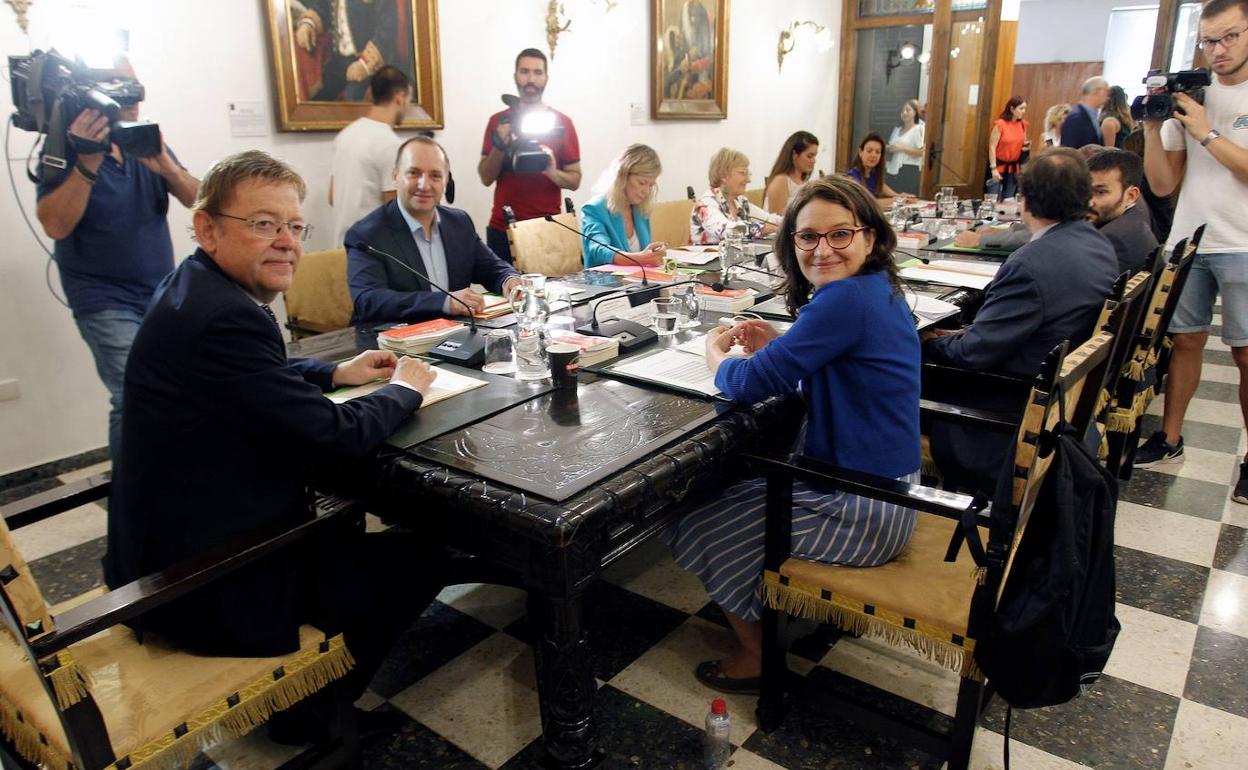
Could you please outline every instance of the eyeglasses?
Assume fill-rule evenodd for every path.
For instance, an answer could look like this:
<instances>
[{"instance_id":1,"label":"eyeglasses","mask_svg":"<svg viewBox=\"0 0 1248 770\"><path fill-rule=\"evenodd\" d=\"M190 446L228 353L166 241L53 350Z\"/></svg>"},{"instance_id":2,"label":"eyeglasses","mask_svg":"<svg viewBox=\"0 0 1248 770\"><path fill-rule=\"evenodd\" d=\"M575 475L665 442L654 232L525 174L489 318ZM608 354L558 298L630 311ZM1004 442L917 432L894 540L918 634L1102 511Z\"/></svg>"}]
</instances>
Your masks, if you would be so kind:
<instances>
[{"instance_id":1,"label":"eyeglasses","mask_svg":"<svg viewBox=\"0 0 1248 770\"><path fill-rule=\"evenodd\" d=\"M310 238L313 227L309 224L294 222L280 222L269 219L250 219L218 212L216 215L247 223L250 230L258 236L268 239L276 239L284 228L288 229L293 237L297 240L305 242Z\"/></svg>"},{"instance_id":2,"label":"eyeglasses","mask_svg":"<svg viewBox=\"0 0 1248 770\"><path fill-rule=\"evenodd\" d=\"M1212 52L1220 43L1228 50L1237 42L1239 37L1247 28L1229 32L1218 38L1202 38L1198 40L1198 44L1201 49L1206 52Z\"/></svg>"},{"instance_id":3,"label":"eyeglasses","mask_svg":"<svg viewBox=\"0 0 1248 770\"><path fill-rule=\"evenodd\" d=\"M858 233L869 228L863 225L862 227L837 229L824 233L820 233L810 230L803 230L793 233L793 242L795 247L801 251L810 252L817 248L821 240L825 239L831 249L842 249L848 247Z\"/></svg>"}]
</instances>

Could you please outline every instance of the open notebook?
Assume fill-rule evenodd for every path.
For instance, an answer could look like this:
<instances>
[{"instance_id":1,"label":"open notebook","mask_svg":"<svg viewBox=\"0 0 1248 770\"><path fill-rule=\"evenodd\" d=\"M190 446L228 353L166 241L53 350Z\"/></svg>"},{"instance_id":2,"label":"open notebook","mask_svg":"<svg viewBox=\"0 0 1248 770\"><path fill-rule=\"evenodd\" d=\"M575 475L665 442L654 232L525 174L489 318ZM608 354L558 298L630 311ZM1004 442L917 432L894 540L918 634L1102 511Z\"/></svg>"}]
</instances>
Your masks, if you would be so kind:
<instances>
[{"instance_id":1,"label":"open notebook","mask_svg":"<svg viewBox=\"0 0 1248 770\"><path fill-rule=\"evenodd\" d=\"M439 367L434 367L437 374L431 389L422 402L421 409L460 394L487 385L485 381L461 374ZM388 380L377 380L363 385L340 388L325 394L333 403L342 403L372 393L390 383Z\"/></svg>"}]
</instances>

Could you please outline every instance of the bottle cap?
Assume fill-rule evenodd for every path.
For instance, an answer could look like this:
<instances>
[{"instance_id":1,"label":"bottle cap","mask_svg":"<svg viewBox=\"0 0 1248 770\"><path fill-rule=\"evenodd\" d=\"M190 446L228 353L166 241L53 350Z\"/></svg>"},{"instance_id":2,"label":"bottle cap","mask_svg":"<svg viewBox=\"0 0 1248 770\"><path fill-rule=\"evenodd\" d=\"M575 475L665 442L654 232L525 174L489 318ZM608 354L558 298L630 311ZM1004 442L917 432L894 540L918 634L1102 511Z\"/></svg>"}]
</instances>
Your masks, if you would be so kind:
<instances>
[{"instance_id":1,"label":"bottle cap","mask_svg":"<svg viewBox=\"0 0 1248 770\"><path fill-rule=\"evenodd\" d=\"M712 713L716 715L727 715L727 705L725 700L721 699L716 699L712 701L711 708Z\"/></svg>"}]
</instances>

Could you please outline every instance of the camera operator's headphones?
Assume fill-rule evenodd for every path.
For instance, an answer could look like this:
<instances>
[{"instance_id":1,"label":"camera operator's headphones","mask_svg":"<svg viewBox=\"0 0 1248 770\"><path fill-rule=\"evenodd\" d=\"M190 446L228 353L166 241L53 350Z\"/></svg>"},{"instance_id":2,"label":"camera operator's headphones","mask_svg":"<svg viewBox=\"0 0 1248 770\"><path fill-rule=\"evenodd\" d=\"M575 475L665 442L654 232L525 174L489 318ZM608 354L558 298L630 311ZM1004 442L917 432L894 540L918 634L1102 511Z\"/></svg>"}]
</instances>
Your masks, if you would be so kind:
<instances>
[{"instance_id":1,"label":"camera operator's headphones","mask_svg":"<svg viewBox=\"0 0 1248 770\"><path fill-rule=\"evenodd\" d=\"M395 170L398 171L403 154L408 145L415 143L420 143L436 147L442 154L447 171L447 179L444 192L445 203L453 204L455 195L455 184L448 154L442 145L435 140L430 134L421 133L402 142L396 153Z\"/></svg>"}]
</instances>

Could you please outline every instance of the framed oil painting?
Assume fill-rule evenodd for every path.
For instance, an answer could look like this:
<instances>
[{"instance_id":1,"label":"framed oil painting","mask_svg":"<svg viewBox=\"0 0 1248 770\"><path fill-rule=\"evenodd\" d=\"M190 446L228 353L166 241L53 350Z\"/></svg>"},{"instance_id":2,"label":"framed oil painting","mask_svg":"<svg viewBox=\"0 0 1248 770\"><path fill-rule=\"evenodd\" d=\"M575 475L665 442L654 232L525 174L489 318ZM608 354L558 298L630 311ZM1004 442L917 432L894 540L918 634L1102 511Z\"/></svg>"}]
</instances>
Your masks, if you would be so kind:
<instances>
[{"instance_id":1,"label":"framed oil painting","mask_svg":"<svg viewBox=\"0 0 1248 770\"><path fill-rule=\"evenodd\" d=\"M263 0L267 3L270 45L276 88L279 129L285 131L338 130L365 113L371 103L368 91L370 77L382 66L392 65L405 72L413 81L413 98L399 129L439 129L444 127L438 34L437 0Z\"/></svg>"},{"instance_id":2,"label":"framed oil painting","mask_svg":"<svg viewBox=\"0 0 1248 770\"><path fill-rule=\"evenodd\" d=\"M652 53L651 116L655 119L724 119L727 112L729 0L652 0L651 29Z\"/></svg>"}]
</instances>

